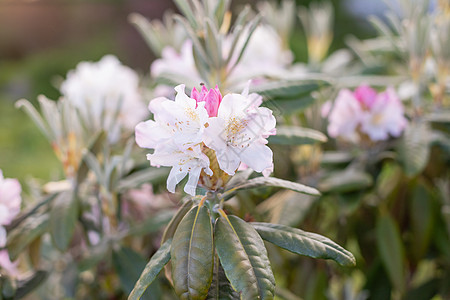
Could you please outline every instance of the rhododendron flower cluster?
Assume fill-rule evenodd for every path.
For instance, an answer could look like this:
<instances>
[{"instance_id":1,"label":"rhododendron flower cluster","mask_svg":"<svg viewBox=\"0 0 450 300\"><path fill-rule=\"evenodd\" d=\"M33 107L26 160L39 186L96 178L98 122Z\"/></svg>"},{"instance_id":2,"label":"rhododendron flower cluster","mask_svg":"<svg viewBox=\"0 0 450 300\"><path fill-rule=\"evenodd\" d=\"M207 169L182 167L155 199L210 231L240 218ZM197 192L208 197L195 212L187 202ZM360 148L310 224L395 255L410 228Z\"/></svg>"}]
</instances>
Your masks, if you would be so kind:
<instances>
[{"instance_id":1,"label":"rhododendron flower cluster","mask_svg":"<svg viewBox=\"0 0 450 300\"><path fill-rule=\"evenodd\" d=\"M398 137L407 125L407 121L404 115L404 111L403 106L393 88L387 88L384 92L378 93L368 85L361 85L353 91L346 89L340 91L330 112L331 103L327 102L323 107L322 112L324 116L328 114L329 121L328 130L329 135L335 138L339 137L352 142L359 142L363 134L373 141L387 140L389 136Z\"/></svg>"},{"instance_id":2,"label":"rhododendron flower cluster","mask_svg":"<svg viewBox=\"0 0 450 300\"><path fill-rule=\"evenodd\" d=\"M258 94L249 94L247 90L240 94L227 94L223 98L217 86L209 90L203 86L200 92L194 88L189 98L185 93L185 85L180 85L175 88L177 94L174 101L163 97L157 98L150 102L149 109L154 115L154 120L142 122L136 126L136 142L140 147L154 149L153 153L146 156L152 166L168 166L172 168L167 181L167 187L170 192L174 192L177 184L189 174L189 179L184 189L188 194L195 195L197 186L199 182L207 189L216 190L224 186L230 175L234 175L241 162L256 171L268 175L267 171L273 169L273 153L267 145L266 137L275 133L275 126L276 122L271 110L260 106L262 99Z\"/></svg>"},{"instance_id":3,"label":"rhododendron flower cluster","mask_svg":"<svg viewBox=\"0 0 450 300\"><path fill-rule=\"evenodd\" d=\"M17 216L20 211L21 201L21 185L17 179L8 178L4 178L3 175L2 170L0 170L0 248L5 247L6 243L6 231L4 226L11 224L12 220ZM9 256L7 250L0 250L0 267L6 270L10 273L15 273L15 265L10 261Z\"/></svg>"},{"instance_id":4,"label":"rhododendron flower cluster","mask_svg":"<svg viewBox=\"0 0 450 300\"><path fill-rule=\"evenodd\" d=\"M119 139L122 128L126 130L132 131L138 122L142 121L146 115L145 107L139 89L139 78L136 72L120 63L116 56L108 55L102 58L99 62L82 62L77 65L76 69L69 72L66 79L61 86L61 91L65 99L71 103L80 111L84 122L88 125L90 129L99 130L104 129L108 134L108 138L110 142L114 143Z\"/></svg>"}]
</instances>

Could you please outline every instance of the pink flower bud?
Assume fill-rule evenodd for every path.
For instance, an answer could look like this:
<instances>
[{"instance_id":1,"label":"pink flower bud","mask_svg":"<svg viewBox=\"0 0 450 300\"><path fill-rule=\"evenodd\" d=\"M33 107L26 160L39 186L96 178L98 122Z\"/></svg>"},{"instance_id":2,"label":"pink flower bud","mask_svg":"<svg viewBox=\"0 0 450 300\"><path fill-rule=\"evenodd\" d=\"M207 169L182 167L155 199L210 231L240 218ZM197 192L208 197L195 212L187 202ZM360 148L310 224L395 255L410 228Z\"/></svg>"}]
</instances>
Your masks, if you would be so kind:
<instances>
[{"instance_id":1,"label":"pink flower bud","mask_svg":"<svg viewBox=\"0 0 450 300\"><path fill-rule=\"evenodd\" d=\"M191 98L196 100L198 102L205 102L205 109L207 110L209 117L216 117L218 112L218 109L222 100L222 96L217 85L216 85L215 89L210 89L208 92L208 90L203 84L201 91L199 93L195 87L192 90L191 94Z\"/></svg>"}]
</instances>

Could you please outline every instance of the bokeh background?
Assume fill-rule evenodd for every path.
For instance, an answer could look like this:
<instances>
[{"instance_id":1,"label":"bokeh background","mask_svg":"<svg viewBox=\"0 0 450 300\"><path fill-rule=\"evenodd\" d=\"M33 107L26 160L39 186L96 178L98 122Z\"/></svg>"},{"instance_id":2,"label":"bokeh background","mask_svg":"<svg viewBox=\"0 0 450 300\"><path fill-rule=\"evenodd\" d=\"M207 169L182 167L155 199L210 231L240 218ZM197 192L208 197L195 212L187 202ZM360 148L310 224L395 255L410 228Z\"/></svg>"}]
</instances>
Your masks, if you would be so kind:
<instances>
[{"instance_id":1,"label":"bokeh background","mask_svg":"<svg viewBox=\"0 0 450 300\"><path fill-rule=\"evenodd\" d=\"M56 100L60 95L55 87L64 77L68 70L75 68L77 63L84 60L96 61L106 54L114 54L125 64L133 68L144 76L148 74L149 67L154 57L135 28L129 23L127 18L130 13L137 12L150 19L161 18L165 10L177 11L174 4L168 0L0 0L0 167L7 177L18 177L21 181L33 177L47 180L57 176L59 165L48 143L26 115L14 107L15 100L25 98L35 103L37 95L42 94ZM385 6L381 0L333 0L336 14L334 32L334 40L331 51L345 46L344 37L351 34L360 38L369 37L374 34L366 20L368 15L373 14L382 15ZM298 21L291 39L291 47L294 52L296 61L306 61L307 55L306 42L300 25ZM233 11L246 4L254 5L257 1L235 1L233 3ZM297 0L297 5L308 5L310 1Z\"/></svg>"}]
</instances>

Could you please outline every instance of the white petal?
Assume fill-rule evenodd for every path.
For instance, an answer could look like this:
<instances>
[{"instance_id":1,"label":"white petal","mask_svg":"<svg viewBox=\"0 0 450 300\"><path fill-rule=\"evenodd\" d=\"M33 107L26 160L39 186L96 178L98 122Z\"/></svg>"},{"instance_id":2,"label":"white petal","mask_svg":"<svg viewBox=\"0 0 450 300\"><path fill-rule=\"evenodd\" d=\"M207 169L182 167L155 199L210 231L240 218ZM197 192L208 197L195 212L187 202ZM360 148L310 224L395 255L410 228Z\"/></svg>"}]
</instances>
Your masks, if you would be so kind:
<instances>
[{"instance_id":1,"label":"white petal","mask_svg":"<svg viewBox=\"0 0 450 300\"><path fill-rule=\"evenodd\" d=\"M180 168L176 166L174 166L171 170L167 179L167 188L169 192L174 193L176 185L189 173L181 171L180 172Z\"/></svg>"},{"instance_id":2,"label":"white petal","mask_svg":"<svg viewBox=\"0 0 450 300\"><path fill-rule=\"evenodd\" d=\"M271 168L273 164L273 155L272 151L269 147L259 143L253 143L240 154L240 158L241 158L243 163L244 163L257 172L261 172L268 168Z\"/></svg>"}]
</instances>

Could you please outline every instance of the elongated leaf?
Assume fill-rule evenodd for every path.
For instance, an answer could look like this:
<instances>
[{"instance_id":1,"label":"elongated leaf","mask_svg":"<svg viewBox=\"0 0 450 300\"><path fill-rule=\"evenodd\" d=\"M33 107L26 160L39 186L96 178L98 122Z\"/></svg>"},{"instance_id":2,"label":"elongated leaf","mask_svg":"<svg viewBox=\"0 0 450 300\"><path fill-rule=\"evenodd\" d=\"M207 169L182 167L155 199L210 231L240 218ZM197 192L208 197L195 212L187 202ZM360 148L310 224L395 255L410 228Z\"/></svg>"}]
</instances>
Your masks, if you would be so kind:
<instances>
[{"instance_id":1,"label":"elongated leaf","mask_svg":"<svg viewBox=\"0 0 450 300\"><path fill-rule=\"evenodd\" d=\"M88 152L94 154L92 155L96 155L102 148L107 136L105 132L101 130L89 143ZM89 168L85 160L86 159L82 159L77 172L77 184L79 184L85 180L83 179L86 179Z\"/></svg>"},{"instance_id":2,"label":"elongated leaf","mask_svg":"<svg viewBox=\"0 0 450 300\"><path fill-rule=\"evenodd\" d=\"M243 183L238 185L231 189L227 191L223 194L224 198L228 198L235 194L235 192L239 190L246 189L261 187L265 186L285 188L301 193L309 195L318 196L320 195L320 192L314 188L297 183L272 177L256 177L258 178L251 179Z\"/></svg>"},{"instance_id":3,"label":"elongated leaf","mask_svg":"<svg viewBox=\"0 0 450 300\"><path fill-rule=\"evenodd\" d=\"M429 191L424 184L418 184L412 191L411 208L410 214L412 231L414 237L413 244L414 246L412 250L415 256L418 260L424 255L429 248L430 241L432 237L434 224L436 218L433 212L433 202Z\"/></svg>"},{"instance_id":4,"label":"elongated leaf","mask_svg":"<svg viewBox=\"0 0 450 300\"><path fill-rule=\"evenodd\" d=\"M170 221L163 234L161 242L161 245L167 241L169 239L173 238L173 236L179 224L188 211L190 210L193 205L193 201L191 200L187 200L178 210L175 214Z\"/></svg>"},{"instance_id":5,"label":"elongated leaf","mask_svg":"<svg viewBox=\"0 0 450 300\"><path fill-rule=\"evenodd\" d=\"M48 275L49 274L45 271L40 270L35 273L26 279L18 282L16 292L14 296L14 299L21 299L31 292L35 289L47 279Z\"/></svg>"},{"instance_id":6,"label":"elongated leaf","mask_svg":"<svg viewBox=\"0 0 450 300\"><path fill-rule=\"evenodd\" d=\"M405 173L409 176L415 176L424 170L428 161L430 153L429 145L431 133L428 127L425 123L411 123L406 129L403 136L398 145L399 158Z\"/></svg>"},{"instance_id":7,"label":"elongated leaf","mask_svg":"<svg viewBox=\"0 0 450 300\"><path fill-rule=\"evenodd\" d=\"M392 284L397 290L402 291L404 288L405 277L403 259L404 261L404 250L400 235L399 229L390 215L383 215L378 218L376 228L377 246L384 267Z\"/></svg>"},{"instance_id":8,"label":"elongated leaf","mask_svg":"<svg viewBox=\"0 0 450 300\"><path fill-rule=\"evenodd\" d=\"M316 101L313 97L309 95L304 96L292 99L283 99L275 98L273 99L269 98L265 102L264 100L263 105L270 109L274 111L274 114L279 115L291 115L302 111L312 105Z\"/></svg>"},{"instance_id":9,"label":"elongated leaf","mask_svg":"<svg viewBox=\"0 0 450 300\"><path fill-rule=\"evenodd\" d=\"M282 126L277 128L277 134L270 136L268 140L270 144L290 145L313 144L319 142L323 143L327 141L327 137L319 131L314 130L306 128L291 126Z\"/></svg>"},{"instance_id":10,"label":"elongated leaf","mask_svg":"<svg viewBox=\"0 0 450 300\"><path fill-rule=\"evenodd\" d=\"M263 239L291 252L315 258L331 259L344 266L351 266L355 265L355 257L348 251L331 240L318 234L303 231L299 229L277 224L263 223L253 222L255 223L251 223Z\"/></svg>"},{"instance_id":11,"label":"elongated leaf","mask_svg":"<svg viewBox=\"0 0 450 300\"><path fill-rule=\"evenodd\" d=\"M275 280L272 272L264 243L253 227L244 221L235 216L226 216L223 212L222 215L217 221L215 228L215 234L216 250L227 277L235 290L241 293L241 299L274 299Z\"/></svg>"},{"instance_id":12,"label":"elongated leaf","mask_svg":"<svg viewBox=\"0 0 450 300\"><path fill-rule=\"evenodd\" d=\"M135 172L124 178L119 181L118 188L119 191L125 190L136 187L143 183L151 182L155 182L162 178L166 178L169 172L170 171L166 168L145 168L145 169Z\"/></svg>"},{"instance_id":13,"label":"elongated leaf","mask_svg":"<svg viewBox=\"0 0 450 300\"><path fill-rule=\"evenodd\" d=\"M172 278L175 291L181 299L205 299L212 281L213 269L213 241L211 220L208 209L204 206L195 206L187 213L181 221L174 235L171 249L172 265Z\"/></svg>"},{"instance_id":14,"label":"elongated leaf","mask_svg":"<svg viewBox=\"0 0 450 300\"><path fill-rule=\"evenodd\" d=\"M52 238L54 244L59 250L64 251L67 249L72 238L75 228L78 216L78 199L74 195L72 191L67 191L59 194L55 199L52 204L52 208L50 212L50 230Z\"/></svg>"},{"instance_id":15,"label":"elongated leaf","mask_svg":"<svg viewBox=\"0 0 450 300\"><path fill-rule=\"evenodd\" d=\"M146 266L140 277L136 283L131 293L128 298L128 300L136 300L140 299L148 287L155 279L162 269L168 262L170 259L170 251L172 240L170 239L164 243L152 257Z\"/></svg>"},{"instance_id":16,"label":"elongated leaf","mask_svg":"<svg viewBox=\"0 0 450 300\"><path fill-rule=\"evenodd\" d=\"M112 259L113 265L119 277L121 285L123 290L126 294L130 294L132 291L136 282L138 281L142 273L146 266L146 260L141 255L130 248L122 247L113 251ZM140 299L151 300L158 300L161 298L155 293L159 292L154 288L152 289L153 286L149 286L145 293L144 292Z\"/></svg>"},{"instance_id":17,"label":"elongated leaf","mask_svg":"<svg viewBox=\"0 0 450 300\"><path fill-rule=\"evenodd\" d=\"M169 239L172 239L177 228L179 224L188 211L190 210L193 205L193 201L191 200L187 200L187 201L183 203L183 204L172 218L166 228L164 232L161 240L161 244L162 244ZM165 274L167 279L173 284L172 280L171 263L170 261L167 266L164 267Z\"/></svg>"},{"instance_id":18,"label":"elongated leaf","mask_svg":"<svg viewBox=\"0 0 450 300\"><path fill-rule=\"evenodd\" d=\"M251 91L262 95L266 99L297 99L306 95L308 95L312 92L318 89L321 85L325 85L325 81L319 81L315 82L302 80L290 81L285 80L283 81L273 81L255 86L253 88Z\"/></svg>"},{"instance_id":19,"label":"elongated leaf","mask_svg":"<svg viewBox=\"0 0 450 300\"><path fill-rule=\"evenodd\" d=\"M9 254L12 261L16 260L17 258L27 246L37 238L46 232L48 228L49 222L49 218L48 214L43 214L41 215L33 215L29 217L25 220L18 226L8 234L7 249L8 247Z\"/></svg>"},{"instance_id":20,"label":"elongated leaf","mask_svg":"<svg viewBox=\"0 0 450 300\"><path fill-rule=\"evenodd\" d=\"M238 294L231 285L226 276L222 266L221 267L220 262L218 256L216 254L214 261L214 265L213 278L208 294L207 300L225 300L223 299L232 300L240 300L239 292Z\"/></svg>"},{"instance_id":21,"label":"elongated leaf","mask_svg":"<svg viewBox=\"0 0 450 300\"><path fill-rule=\"evenodd\" d=\"M369 187L373 184L373 180L370 174L359 170L351 169L342 171L336 172L329 175L319 183L319 189L323 192L339 192L337 193L348 192L364 189Z\"/></svg>"},{"instance_id":22,"label":"elongated leaf","mask_svg":"<svg viewBox=\"0 0 450 300\"><path fill-rule=\"evenodd\" d=\"M31 103L27 100L25 99L21 99L16 102L15 106L24 110L25 112L32 120L39 129L46 137L49 141L52 141L56 138L46 122L45 123L41 116Z\"/></svg>"}]
</instances>

